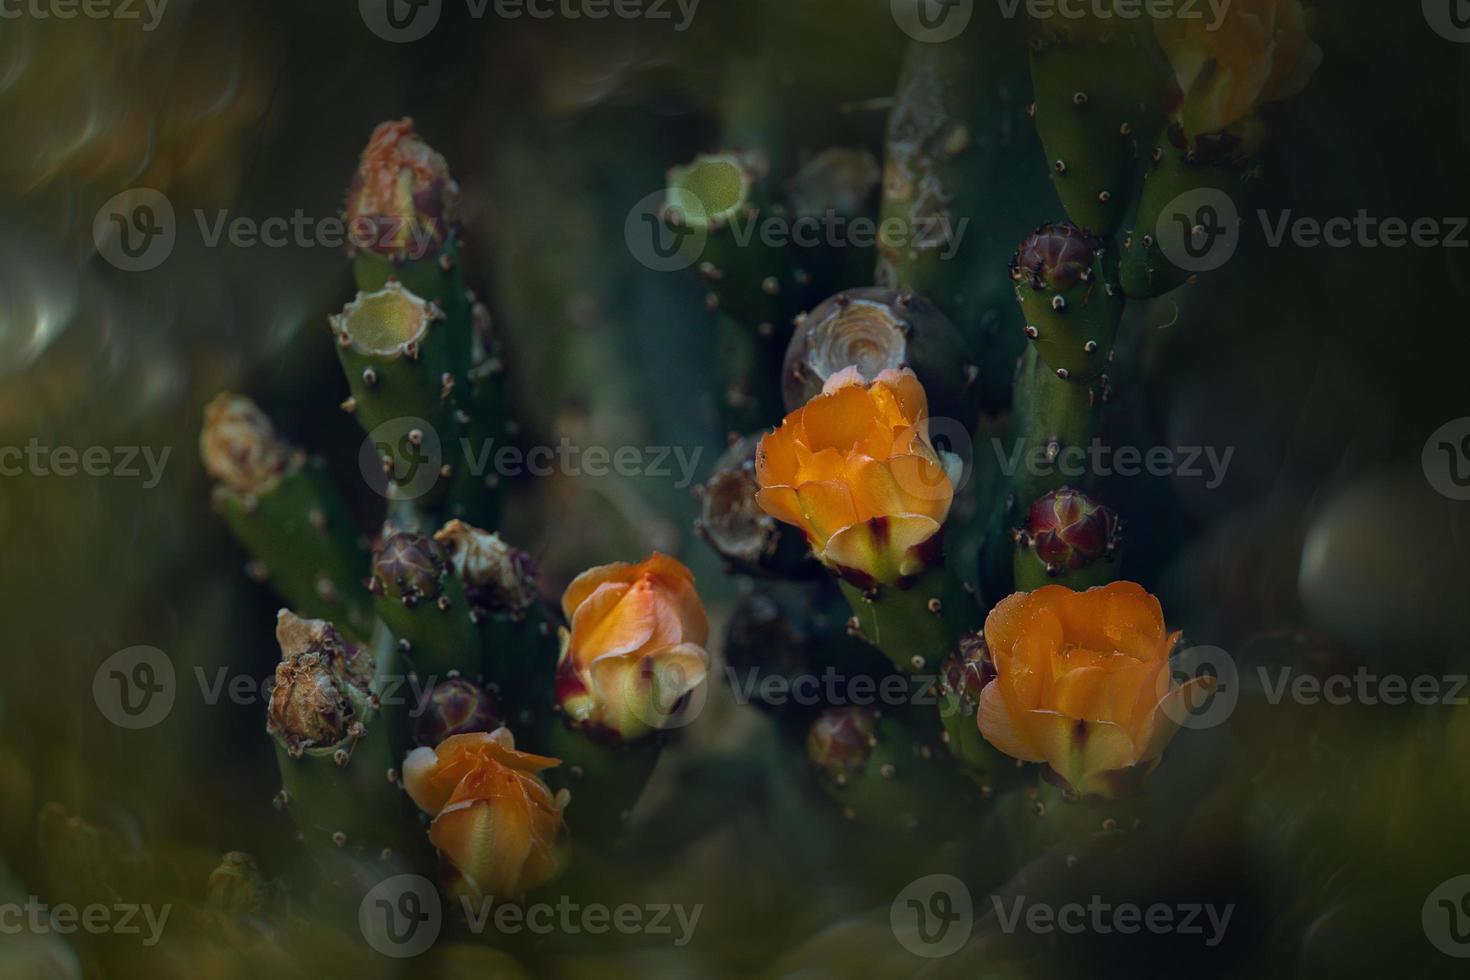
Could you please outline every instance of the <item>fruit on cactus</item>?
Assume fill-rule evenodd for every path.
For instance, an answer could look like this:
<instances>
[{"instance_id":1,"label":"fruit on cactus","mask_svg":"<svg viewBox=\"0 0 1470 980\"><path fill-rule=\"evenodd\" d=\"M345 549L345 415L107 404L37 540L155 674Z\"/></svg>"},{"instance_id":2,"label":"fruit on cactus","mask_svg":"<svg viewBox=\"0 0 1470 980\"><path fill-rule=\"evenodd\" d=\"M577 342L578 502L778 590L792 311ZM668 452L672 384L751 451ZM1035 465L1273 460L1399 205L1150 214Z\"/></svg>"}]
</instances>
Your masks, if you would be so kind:
<instances>
[{"instance_id":1,"label":"fruit on cactus","mask_svg":"<svg viewBox=\"0 0 1470 980\"><path fill-rule=\"evenodd\" d=\"M479 676L480 642L462 583L451 572L450 561L434 538L411 532L395 532L384 538L374 551L368 587L379 615L398 639L401 648L425 683L436 682L457 674Z\"/></svg>"},{"instance_id":2,"label":"fruit on cactus","mask_svg":"<svg viewBox=\"0 0 1470 980\"><path fill-rule=\"evenodd\" d=\"M501 727L501 715L496 699L481 686L461 676L441 682L430 690L416 707L418 713L413 723L413 741L418 746L435 746L451 736L476 732L490 732Z\"/></svg>"},{"instance_id":3,"label":"fruit on cactus","mask_svg":"<svg viewBox=\"0 0 1470 980\"><path fill-rule=\"evenodd\" d=\"M1014 531L1015 545L1015 587L1022 592L1053 583L1077 590L1105 584L1117 577L1119 550L1121 546L1121 523L1113 511L1086 494L1065 486L1036 499L1029 508L1025 524Z\"/></svg>"},{"instance_id":4,"label":"fruit on cactus","mask_svg":"<svg viewBox=\"0 0 1470 980\"><path fill-rule=\"evenodd\" d=\"M1115 231L1125 214L1132 189L1137 136L1153 132L1158 124L1165 79L1154 67L1157 56L1146 24L1096 14L1074 19L1038 21L1031 48L1031 71L1034 94L1033 113L1057 194L1072 222L1092 234L1107 235Z\"/></svg>"},{"instance_id":5,"label":"fruit on cactus","mask_svg":"<svg viewBox=\"0 0 1470 980\"><path fill-rule=\"evenodd\" d=\"M1026 320L1024 332L1039 355L1060 378L1078 381L1090 380L1102 374L1109 360L1125 300L1117 281L1117 261L1101 239L1086 234L1070 223L1044 224L1019 245L1010 265L1015 294Z\"/></svg>"},{"instance_id":6,"label":"fruit on cactus","mask_svg":"<svg viewBox=\"0 0 1470 980\"><path fill-rule=\"evenodd\" d=\"M741 435L767 425L780 415L779 365L789 334L791 320L800 309L796 260L790 248L773 246L759 232L759 224L778 212L766 186L768 165L763 154L730 151L699 155L688 164L669 170L661 218L708 288L707 307L718 312L718 341L723 382L722 418L728 431Z\"/></svg>"},{"instance_id":7,"label":"fruit on cactus","mask_svg":"<svg viewBox=\"0 0 1470 980\"><path fill-rule=\"evenodd\" d=\"M1216 24L1188 18L1157 18L1153 28L1171 67L1179 104L1175 112L1189 141L1224 130L1263 104L1282 100L1302 90L1322 60L1322 50L1310 38L1300 0L1241 0Z\"/></svg>"},{"instance_id":8,"label":"fruit on cactus","mask_svg":"<svg viewBox=\"0 0 1470 980\"><path fill-rule=\"evenodd\" d=\"M580 731L611 741L632 742L668 725L676 718L691 694L705 681L708 670L708 620L691 572L678 560L656 553L638 564L617 563L591 568L576 577L563 594L562 607L571 628L562 632L562 647L557 667L555 698L567 721Z\"/></svg>"},{"instance_id":9,"label":"fruit on cactus","mask_svg":"<svg viewBox=\"0 0 1470 980\"><path fill-rule=\"evenodd\" d=\"M817 557L846 581L864 589L915 578L938 561L942 552L942 530L954 495L952 482L927 436L928 409L925 390L911 370L884 369L870 382L851 366L829 377L821 393L788 415L777 430L762 437L757 454L758 504L769 514L802 530Z\"/></svg>"},{"instance_id":10,"label":"fruit on cactus","mask_svg":"<svg viewBox=\"0 0 1470 980\"><path fill-rule=\"evenodd\" d=\"M405 757L403 775L405 788L415 804L433 818L427 835L442 859L444 890L453 897L478 900L487 896L514 901L554 877L560 866L559 845L567 794L554 795L539 774L560 764L559 760L518 751L508 728L495 731L453 735L434 748L419 747Z\"/></svg>"},{"instance_id":11,"label":"fruit on cactus","mask_svg":"<svg viewBox=\"0 0 1470 980\"><path fill-rule=\"evenodd\" d=\"M977 367L969 350L956 329L934 304L917 295L873 286L841 291L799 318L782 366L783 399L788 412L798 410L821 392L829 378L848 368L855 367L865 382L874 380L883 370L909 368L917 375L932 409L940 416L955 419L968 428L978 411Z\"/></svg>"},{"instance_id":12,"label":"fruit on cactus","mask_svg":"<svg viewBox=\"0 0 1470 980\"><path fill-rule=\"evenodd\" d=\"M370 697L374 665L369 655L345 639L330 623L322 620L305 620L284 609L278 614L276 634L282 657L275 674L267 715L268 730L283 741L292 755L300 756L304 749L337 743L346 736L361 707Z\"/></svg>"},{"instance_id":13,"label":"fruit on cactus","mask_svg":"<svg viewBox=\"0 0 1470 980\"><path fill-rule=\"evenodd\" d=\"M451 369L451 349L442 311L434 304L413 294L394 280L376 292L361 293L330 320L340 362L346 374L352 394L343 407L354 414L365 431L374 436L391 435L393 442L374 446L391 478L402 484L414 484L421 464L433 462L424 441L433 440L446 449L455 446L451 397L457 383ZM443 464L442 477L452 476L452 464Z\"/></svg>"},{"instance_id":14,"label":"fruit on cactus","mask_svg":"<svg viewBox=\"0 0 1470 980\"><path fill-rule=\"evenodd\" d=\"M251 577L267 579L278 594L306 614L333 619L359 637L368 637L374 620L370 604L358 586L366 567L366 557L341 497L318 463L280 439L268 417L246 396L221 392L206 406L199 451L206 470L217 481L212 502L251 557Z\"/></svg>"},{"instance_id":15,"label":"fruit on cactus","mask_svg":"<svg viewBox=\"0 0 1470 980\"><path fill-rule=\"evenodd\" d=\"M756 495L760 488L755 467L759 436L748 436L734 441L715 463L713 473L705 483L695 488L702 509L694 529L728 564L731 569L748 574L781 577L808 577L821 571L812 558L804 535L796 528L778 521L757 506Z\"/></svg>"},{"instance_id":16,"label":"fruit on cactus","mask_svg":"<svg viewBox=\"0 0 1470 980\"><path fill-rule=\"evenodd\" d=\"M845 816L884 831L909 832L933 825L953 798L955 787L946 779L933 747L922 744L902 722L867 707L827 708L809 727L806 743L807 756L824 791L842 805Z\"/></svg>"},{"instance_id":17,"label":"fruit on cactus","mask_svg":"<svg viewBox=\"0 0 1470 980\"><path fill-rule=\"evenodd\" d=\"M549 702L558 650L552 614L541 596L535 564L527 553L506 543L499 536L458 520L451 520L435 533L435 540L443 549L470 605L471 619L479 629L483 683L496 689L507 710L507 717L523 718Z\"/></svg>"},{"instance_id":18,"label":"fruit on cactus","mask_svg":"<svg viewBox=\"0 0 1470 980\"><path fill-rule=\"evenodd\" d=\"M283 609L277 619L277 640L282 653L267 711L267 730L275 741L283 788L276 798L277 805L289 813L323 869L333 875L349 878L361 875L364 868L338 857L382 859L414 849L414 842L404 834L404 816L396 762L399 757L395 725L383 713L376 679L394 673L393 648L381 630L371 653L351 642L327 621L302 619Z\"/></svg>"},{"instance_id":19,"label":"fruit on cactus","mask_svg":"<svg viewBox=\"0 0 1470 980\"><path fill-rule=\"evenodd\" d=\"M347 191L346 217L360 248L397 262L422 259L440 250L450 239L458 222L459 187L450 175L445 159L415 134L411 118L380 123L372 134Z\"/></svg>"},{"instance_id":20,"label":"fruit on cactus","mask_svg":"<svg viewBox=\"0 0 1470 980\"><path fill-rule=\"evenodd\" d=\"M1121 581L1079 592L1055 585L1007 597L986 618L985 637L997 678L982 690L977 719L980 732L997 750L1022 761L1045 763L1054 776L1080 796L1116 797L1125 794L1158 764L1181 719L1215 689L1213 677L1196 677L1181 685L1172 676L1169 658L1179 633L1167 633L1159 601L1134 582Z\"/></svg>"}]
</instances>

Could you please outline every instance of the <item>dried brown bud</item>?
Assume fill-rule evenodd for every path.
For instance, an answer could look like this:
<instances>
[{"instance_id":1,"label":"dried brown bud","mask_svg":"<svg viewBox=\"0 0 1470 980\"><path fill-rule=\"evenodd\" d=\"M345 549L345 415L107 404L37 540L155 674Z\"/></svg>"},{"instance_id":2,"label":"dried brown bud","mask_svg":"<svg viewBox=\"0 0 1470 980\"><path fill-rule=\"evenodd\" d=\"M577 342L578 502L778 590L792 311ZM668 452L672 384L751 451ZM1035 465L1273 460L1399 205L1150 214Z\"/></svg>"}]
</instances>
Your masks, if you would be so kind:
<instances>
[{"instance_id":1,"label":"dried brown bud","mask_svg":"<svg viewBox=\"0 0 1470 980\"><path fill-rule=\"evenodd\" d=\"M517 617L522 616L540 597L535 565L529 554L505 543L497 534L487 532L458 520L451 520L434 535L434 540L441 546L464 585L467 597L473 605L492 611L506 611Z\"/></svg>"},{"instance_id":2,"label":"dried brown bud","mask_svg":"<svg viewBox=\"0 0 1470 980\"><path fill-rule=\"evenodd\" d=\"M204 421L200 436L200 452L205 469L214 479L241 493L258 495L273 486L287 468L290 454L287 445L278 438L270 420L249 397L226 392L218 395L206 406Z\"/></svg>"}]
</instances>

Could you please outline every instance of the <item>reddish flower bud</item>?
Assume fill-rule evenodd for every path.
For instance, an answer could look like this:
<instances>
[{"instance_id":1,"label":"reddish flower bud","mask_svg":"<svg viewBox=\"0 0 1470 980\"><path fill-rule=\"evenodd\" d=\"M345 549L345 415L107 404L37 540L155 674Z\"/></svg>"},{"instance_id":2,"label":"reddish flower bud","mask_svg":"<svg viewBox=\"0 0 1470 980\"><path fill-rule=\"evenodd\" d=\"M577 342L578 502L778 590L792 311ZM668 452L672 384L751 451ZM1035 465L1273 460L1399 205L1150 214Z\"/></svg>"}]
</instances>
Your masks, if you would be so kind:
<instances>
[{"instance_id":1,"label":"reddish flower bud","mask_svg":"<svg viewBox=\"0 0 1470 980\"><path fill-rule=\"evenodd\" d=\"M1028 281L1032 288L1039 291L1048 287L1063 293L1089 277L1100 240L1085 233L1071 223L1054 223L1041 226L1020 245L1011 263L1011 276L1014 281Z\"/></svg>"}]
</instances>

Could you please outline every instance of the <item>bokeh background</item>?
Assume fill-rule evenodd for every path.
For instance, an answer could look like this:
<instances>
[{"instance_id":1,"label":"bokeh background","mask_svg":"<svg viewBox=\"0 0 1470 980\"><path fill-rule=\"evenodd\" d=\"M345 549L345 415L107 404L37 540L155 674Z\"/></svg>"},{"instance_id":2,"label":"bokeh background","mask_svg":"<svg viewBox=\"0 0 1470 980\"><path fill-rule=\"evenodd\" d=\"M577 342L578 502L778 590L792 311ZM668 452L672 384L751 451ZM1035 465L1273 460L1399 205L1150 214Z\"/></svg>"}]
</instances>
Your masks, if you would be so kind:
<instances>
[{"instance_id":1,"label":"bokeh background","mask_svg":"<svg viewBox=\"0 0 1470 980\"><path fill-rule=\"evenodd\" d=\"M719 144L722 114L739 97L779 120L785 153L799 161L831 146L865 147L881 158L884 122L908 40L879 0L702 0L687 32L651 20L475 19L451 2L427 39L398 45L375 36L349 2L171 0L158 23L18 17L0 25L0 444L167 449L162 479L24 474L0 478L0 899L139 893L195 903L223 851L248 850L285 888L302 858L271 798L279 785L259 701L205 703L196 678L271 675L275 600L241 574L245 558L212 513L196 443L203 404L221 387L249 391L297 442L323 454L367 527L381 506L356 471L361 431L335 407L346 393L324 321L353 291L340 250L207 245L192 214L331 217L372 126L403 115L448 159L463 191L469 268L503 338L521 443L701 447L701 477L721 449L712 319L694 277L647 270L624 243L624 219L674 165ZM1249 216L1239 252L1195 287L1129 309L1126 411L1159 444L1234 448L1220 487L1181 479L1131 495L1129 575L1160 594L1172 625L1250 665L1444 675L1467 665L1470 505L1435 492L1420 458L1431 432L1470 413L1470 248L1270 248ZM1424 894L1470 867L1470 723L1465 706L1268 706L1248 686L1231 724L1180 739L1172 765L1197 829L1187 853L1159 853L1139 888L1230 897L1241 909L1220 949L1122 939L1043 944L1047 962L1078 975L1406 975L1455 975L1418 922ZM914 958L889 930L888 903L910 879L952 866L942 843L868 834L832 816L773 724L716 684L709 707L666 757L640 814L643 844L587 876L614 899L706 903L696 942L679 950L650 937L553 937L532 950L537 970L558 975L984 975L985 935L945 962ZM1469 214L1470 49L1430 31L1418 6L1347 3L1316 8L1313 32L1326 58L1306 92L1268 112L1276 138L1263 167L1258 206L1277 214L1454 219ZM698 501L672 479L560 476L512 481L504 532L538 557L549 596L583 567L660 548L691 563L718 626L742 589L690 530ZM249 975L259 938L205 941L191 934L148 950L120 938L0 934L0 973L16 976ZM140 643L164 649L178 669L181 695L167 720L146 731L121 731L96 710L92 676L108 655ZM97 255L92 220L107 199L134 186L163 191L180 217L174 251L158 269L125 273ZM1016 197L1046 161L1015 158L1016 175L990 174L976 225L1009 242L1060 213L1055 198ZM385 976L397 968L345 936L295 946L274 969ZM474 969L473 953L442 953L423 975ZM994 57L1014 57L1015 31L995 30Z\"/></svg>"}]
</instances>

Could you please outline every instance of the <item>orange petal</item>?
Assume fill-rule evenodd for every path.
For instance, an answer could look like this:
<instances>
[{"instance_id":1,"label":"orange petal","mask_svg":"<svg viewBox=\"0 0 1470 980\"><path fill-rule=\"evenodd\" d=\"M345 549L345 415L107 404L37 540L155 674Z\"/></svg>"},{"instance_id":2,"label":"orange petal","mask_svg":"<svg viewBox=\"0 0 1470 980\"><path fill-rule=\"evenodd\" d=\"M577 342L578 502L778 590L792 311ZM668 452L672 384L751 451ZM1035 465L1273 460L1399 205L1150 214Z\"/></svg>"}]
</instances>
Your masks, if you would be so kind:
<instances>
[{"instance_id":1,"label":"orange petal","mask_svg":"<svg viewBox=\"0 0 1470 980\"><path fill-rule=\"evenodd\" d=\"M1012 712L996 681L982 689L977 712L977 723L983 737L998 750L1007 755L1025 762L1042 762L1044 758L1040 751L1017 724L1017 716Z\"/></svg>"},{"instance_id":2,"label":"orange petal","mask_svg":"<svg viewBox=\"0 0 1470 980\"><path fill-rule=\"evenodd\" d=\"M796 488L797 497L808 526L814 531L814 540L827 541L834 534L857 521L857 512L850 492L846 486L838 482L813 482L803 484Z\"/></svg>"},{"instance_id":3,"label":"orange petal","mask_svg":"<svg viewBox=\"0 0 1470 980\"><path fill-rule=\"evenodd\" d=\"M866 391L861 388L848 386L812 399L800 413L801 440L813 453L830 448L845 452L870 433L875 421Z\"/></svg>"},{"instance_id":4,"label":"orange petal","mask_svg":"<svg viewBox=\"0 0 1470 980\"><path fill-rule=\"evenodd\" d=\"M942 523L946 519L953 500L953 484L944 469L934 457L921 455L896 455L886 462L902 495L906 512L924 514Z\"/></svg>"},{"instance_id":5,"label":"orange petal","mask_svg":"<svg viewBox=\"0 0 1470 980\"><path fill-rule=\"evenodd\" d=\"M601 586L577 608L572 619L570 649L577 665L584 667L597 657L635 651L648 642L658 624L658 607L651 594L626 583L610 582Z\"/></svg>"},{"instance_id":6,"label":"orange petal","mask_svg":"<svg viewBox=\"0 0 1470 980\"><path fill-rule=\"evenodd\" d=\"M763 487L785 484L789 485L795 482L798 470L798 459L796 451L796 435L798 427L794 420L797 413L793 413L778 429L763 436L758 444L756 455L756 472L758 483Z\"/></svg>"},{"instance_id":7,"label":"orange petal","mask_svg":"<svg viewBox=\"0 0 1470 980\"><path fill-rule=\"evenodd\" d=\"M562 596L562 608L565 616L570 622L576 610L598 587L609 582L620 582L631 583L636 576L635 566L622 562L617 562L592 568L580 573L569 585Z\"/></svg>"},{"instance_id":8,"label":"orange petal","mask_svg":"<svg viewBox=\"0 0 1470 980\"><path fill-rule=\"evenodd\" d=\"M810 536L811 530L805 514L802 510L796 492L791 486L766 486L756 492L755 499L762 510L779 521L798 527Z\"/></svg>"}]
</instances>

